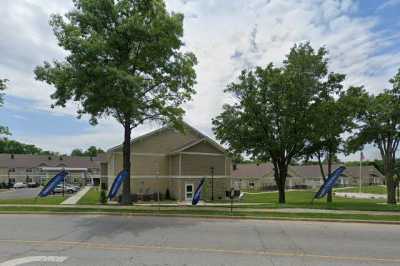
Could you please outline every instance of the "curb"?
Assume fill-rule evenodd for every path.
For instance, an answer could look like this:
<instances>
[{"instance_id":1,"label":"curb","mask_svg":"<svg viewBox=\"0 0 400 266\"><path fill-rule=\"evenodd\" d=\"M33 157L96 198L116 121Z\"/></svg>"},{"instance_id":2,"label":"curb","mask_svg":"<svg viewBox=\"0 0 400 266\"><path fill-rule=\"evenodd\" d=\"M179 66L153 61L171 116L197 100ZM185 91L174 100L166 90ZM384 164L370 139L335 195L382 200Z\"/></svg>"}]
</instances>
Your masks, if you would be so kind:
<instances>
[{"instance_id":1,"label":"curb","mask_svg":"<svg viewBox=\"0 0 400 266\"><path fill-rule=\"evenodd\" d=\"M151 213L138 213L130 212L132 213L114 212L100 212L96 211L90 212L69 212L47 211L1 211L0 209L0 214L22 214L55 215L94 215L113 216L150 217L148 216L159 217L169 217L192 218L194 219L199 218L204 219L227 220L248 220L285 221L290 221L297 222L295 221L310 222L319 222L342 223L348 223L371 224L379 224L396 225L400 225L400 221L371 220L343 219L317 218L306 218L280 217L269 217L247 216L239 216L217 215L208 215L186 214L173 214Z\"/></svg>"}]
</instances>

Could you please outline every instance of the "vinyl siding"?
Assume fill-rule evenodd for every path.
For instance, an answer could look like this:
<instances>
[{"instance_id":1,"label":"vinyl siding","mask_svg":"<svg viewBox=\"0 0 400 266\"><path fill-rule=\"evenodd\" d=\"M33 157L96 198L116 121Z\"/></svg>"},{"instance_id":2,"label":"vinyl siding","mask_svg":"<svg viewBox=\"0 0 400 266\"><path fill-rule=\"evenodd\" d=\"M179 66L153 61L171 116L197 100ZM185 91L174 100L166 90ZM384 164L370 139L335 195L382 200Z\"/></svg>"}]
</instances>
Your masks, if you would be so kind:
<instances>
[{"instance_id":1,"label":"vinyl siding","mask_svg":"<svg viewBox=\"0 0 400 266\"><path fill-rule=\"evenodd\" d=\"M225 156L219 156L191 154L182 154L182 176L199 176L203 175L207 176L211 175L210 167L214 167L214 176L225 176Z\"/></svg>"}]
</instances>

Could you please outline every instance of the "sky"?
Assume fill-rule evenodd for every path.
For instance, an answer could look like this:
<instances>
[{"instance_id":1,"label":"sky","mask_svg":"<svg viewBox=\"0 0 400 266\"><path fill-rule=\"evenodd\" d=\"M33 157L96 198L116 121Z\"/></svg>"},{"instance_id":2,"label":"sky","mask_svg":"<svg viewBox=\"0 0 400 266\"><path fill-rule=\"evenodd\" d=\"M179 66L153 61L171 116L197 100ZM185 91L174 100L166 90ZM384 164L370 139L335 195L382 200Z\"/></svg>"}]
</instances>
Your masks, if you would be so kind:
<instances>
[{"instance_id":1,"label":"sky","mask_svg":"<svg viewBox=\"0 0 400 266\"><path fill-rule=\"evenodd\" d=\"M297 43L309 41L315 49L324 46L329 50L329 70L347 74L345 85L363 85L371 93L378 93L389 86L388 80L395 75L400 66L400 0L379 1L375 0L237 0L166 0L168 11L180 12L185 15L184 26L184 49L196 53L199 63L196 67L197 75L196 94L190 103L185 104L185 121L212 138L211 119L221 112L223 104L230 101L230 97L223 92L227 85L236 79L241 70L259 66L265 66L270 62L280 64L291 47ZM91 126L88 122L88 118L76 119L77 103L71 103L65 108L50 109L52 102L50 96L55 88L34 79L33 69L44 61L61 60L65 55L65 51L58 47L57 42L48 23L50 14L64 14L73 7L71 0L2 0L0 11L0 77L9 79L4 105L0 110L0 125L8 126L12 133L10 138L27 143L34 144L44 149L66 153L75 148L86 148L92 145L107 149L122 143L123 137L122 127L112 118L102 119L97 126ZM133 136L140 135L160 126L151 122L134 130ZM379 155L374 147L366 147L365 154L367 159L374 159ZM345 158L349 160L360 158L357 153Z\"/></svg>"}]
</instances>

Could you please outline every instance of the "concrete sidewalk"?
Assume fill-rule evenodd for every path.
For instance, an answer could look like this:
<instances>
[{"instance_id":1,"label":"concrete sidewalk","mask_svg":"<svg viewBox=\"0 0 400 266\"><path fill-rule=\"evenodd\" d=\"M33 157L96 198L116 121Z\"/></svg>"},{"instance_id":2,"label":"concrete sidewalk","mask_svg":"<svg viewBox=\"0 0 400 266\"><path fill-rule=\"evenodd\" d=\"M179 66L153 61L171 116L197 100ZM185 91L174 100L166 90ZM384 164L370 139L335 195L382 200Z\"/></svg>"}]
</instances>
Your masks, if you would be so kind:
<instances>
[{"instance_id":1,"label":"concrete sidewalk","mask_svg":"<svg viewBox=\"0 0 400 266\"><path fill-rule=\"evenodd\" d=\"M392 215L399 216L400 221L400 211L369 211L347 210L334 210L324 209L290 208L234 208L234 212L262 212L269 213L267 212L290 213L314 213L345 214L363 214L379 216L388 215ZM85 209L92 208L98 210L104 209L123 210L152 210L156 211L158 207L154 206L150 206L136 205L131 206L109 205L53 205L31 204L0 204L0 212L2 207L35 207L58 208L66 208ZM200 206L196 207L182 206L166 206L161 205L159 210L183 210L186 208L190 210L198 209L201 210L225 211L229 211L229 207L222 207Z\"/></svg>"},{"instance_id":2,"label":"concrete sidewalk","mask_svg":"<svg viewBox=\"0 0 400 266\"><path fill-rule=\"evenodd\" d=\"M91 186L87 186L85 187L79 191L74 195L70 197L61 203L60 205L73 205L77 204L77 203L91 188Z\"/></svg>"}]
</instances>

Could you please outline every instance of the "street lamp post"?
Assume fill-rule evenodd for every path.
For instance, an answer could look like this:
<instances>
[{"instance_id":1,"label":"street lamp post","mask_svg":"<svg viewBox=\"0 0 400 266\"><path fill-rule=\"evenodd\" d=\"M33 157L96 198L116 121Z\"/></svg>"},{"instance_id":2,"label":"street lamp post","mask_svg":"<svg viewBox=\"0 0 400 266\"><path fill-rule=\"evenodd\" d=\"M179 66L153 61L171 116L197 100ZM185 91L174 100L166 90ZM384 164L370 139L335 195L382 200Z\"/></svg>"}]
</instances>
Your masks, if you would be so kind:
<instances>
[{"instance_id":1,"label":"street lamp post","mask_svg":"<svg viewBox=\"0 0 400 266\"><path fill-rule=\"evenodd\" d=\"M210 167L211 175L211 200L214 201L214 167L212 167L214 166Z\"/></svg>"}]
</instances>

